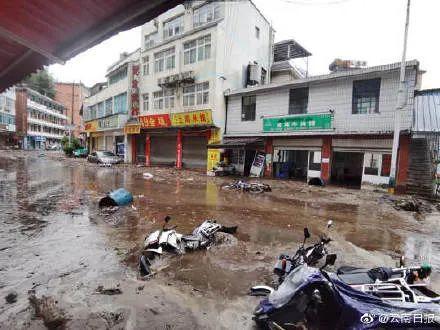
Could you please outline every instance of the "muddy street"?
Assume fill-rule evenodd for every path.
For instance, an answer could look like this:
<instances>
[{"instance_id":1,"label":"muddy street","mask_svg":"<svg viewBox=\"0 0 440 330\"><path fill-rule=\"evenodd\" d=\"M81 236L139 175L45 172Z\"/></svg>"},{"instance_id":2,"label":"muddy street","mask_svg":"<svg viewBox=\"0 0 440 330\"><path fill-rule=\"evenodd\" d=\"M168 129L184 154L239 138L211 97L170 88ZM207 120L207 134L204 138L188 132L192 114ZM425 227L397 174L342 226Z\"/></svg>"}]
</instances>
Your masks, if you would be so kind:
<instances>
[{"instance_id":1,"label":"muddy street","mask_svg":"<svg viewBox=\"0 0 440 330\"><path fill-rule=\"evenodd\" d=\"M394 266L402 253L411 262L430 262L436 272L440 271L440 216L435 207L420 213L397 210L382 191L363 191L332 187L311 187L303 183L263 180L272 185L273 192L255 195L223 190L222 186L232 180L227 178L208 178L203 173L162 168L141 168L122 165L108 169L88 164L83 160L65 159L56 153L11 152L0 155L0 329L22 328L43 329L47 327L62 326L67 328L188 329L252 329L252 311L260 298L247 296L249 286L260 283L271 284L273 263L280 252L292 251L302 239L302 230L307 225L314 239L323 232L327 220L332 219L335 223L330 235L333 240L329 249L338 254L337 265ZM238 232L234 237L208 250L164 259L159 263L157 275L147 281L138 280L137 267L138 255L146 235L162 226L162 219L168 214L179 232L188 233L205 219L214 219L225 225L238 225ZM111 214L102 214L98 208L98 201L107 192L121 186L134 194L133 206L124 207ZM51 298L51 316L37 315L35 305L28 298L33 295L39 299ZM120 294L107 295L96 289L100 287L119 289ZM9 303L3 298L12 293L17 293L16 302ZM440 278L434 275L431 286L440 290ZM143 179L142 173L147 171L153 174L152 180Z\"/></svg>"}]
</instances>

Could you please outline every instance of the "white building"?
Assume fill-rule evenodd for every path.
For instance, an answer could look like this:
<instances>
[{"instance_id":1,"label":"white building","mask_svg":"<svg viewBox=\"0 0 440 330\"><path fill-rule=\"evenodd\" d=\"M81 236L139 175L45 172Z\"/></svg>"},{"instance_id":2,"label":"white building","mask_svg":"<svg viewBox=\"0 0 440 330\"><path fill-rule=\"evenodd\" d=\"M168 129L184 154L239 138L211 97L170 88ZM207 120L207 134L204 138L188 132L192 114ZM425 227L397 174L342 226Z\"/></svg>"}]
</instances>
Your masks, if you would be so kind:
<instances>
[{"instance_id":1,"label":"white building","mask_svg":"<svg viewBox=\"0 0 440 330\"><path fill-rule=\"evenodd\" d=\"M139 129L134 128L129 135L129 160L133 161L144 162L148 165L168 164L177 166L206 168L218 161L219 154L217 150L207 151L207 143L219 141L224 131L226 117L224 92L245 87L251 80L259 84L267 83L272 61L273 31L270 24L251 1L221 2L194 1L175 7L142 26L142 44L140 52L140 67L139 92L140 104Z\"/></svg>"},{"instance_id":2,"label":"white building","mask_svg":"<svg viewBox=\"0 0 440 330\"><path fill-rule=\"evenodd\" d=\"M340 71L324 75L305 78L248 88L233 90L226 93L228 99L225 148L228 144L238 146L231 151L231 159L242 172L246 172L247 158L252 160L255 152L259 150L268 154L266 161L266 175L282 178L301 178L309 180L313 177L320 177L325 181L359 186L363 183L388 184L389 176L399 77L400 63L387 65ZM420 88L421 74L418 61L408 61L406 74L407 98L401 114L401 127L402 133L399 153L397 185L403 187L407 178L410 136L413 115L415 90Z\"/></svg>"},{"instance_id":3,"label":"white building","mask_svg":"<svg viewBox=\"0 0 440 330\"><path fill-rule=\"evenodd\" d=\"M132 74L133 66L137 64L139 57L139 49L130 54L124 53L120 55L120 59L109 67L106 74L107 80L105 83L99 83L91 88L89 97L84 100L84 124L88 137L88 147L90 151L99 150L108 150L123 156L125 152L125 145L126 143L123 129L126 124L129 117L129 110L131 106L131 102L130 98L131 92Z\"/></svg>"},{"instance_id":4,"label":"white building","mask_svg":"<svg viewBox=\"0 0 440 330\"><path fill-rule=\"evenodd\" d=\"M43 149L51 146L55 144L60 144L61 140L66 134L66 122L67 124L66 108L60 103L31 89L27 88L27 101L26 105L27 115L27 130L26 139L24 144L24 148L29 149Z\"/></svg>"},{"instance_id":5,"label":"white building","mask_svg":"<svg viewBox=\"0 0 440 330\"><path fill-rule=\"evenodd\" d=\"M0 147L11 146L15 144L15 133L16 129L15 124L15 92L14 88L11 88L0 94Z\"/></svg>"}]
</instances>

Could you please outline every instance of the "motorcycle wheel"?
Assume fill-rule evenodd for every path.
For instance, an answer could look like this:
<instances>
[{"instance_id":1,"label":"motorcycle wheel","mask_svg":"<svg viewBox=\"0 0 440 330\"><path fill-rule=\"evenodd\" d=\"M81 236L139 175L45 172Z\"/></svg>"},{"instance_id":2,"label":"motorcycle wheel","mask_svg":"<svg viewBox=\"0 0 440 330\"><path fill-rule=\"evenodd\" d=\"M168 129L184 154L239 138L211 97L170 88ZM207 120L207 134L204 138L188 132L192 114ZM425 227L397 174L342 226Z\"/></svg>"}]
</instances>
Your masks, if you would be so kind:
<instances>
[{"instance_id":1,"label":"motorcycle wheel","mask_svg":"<svg viewBox=\"0 0 440 330\"><path fill-rule=\"evenodd\" d=\"M249 192L255 194L262 193L264 191L262 187L256 185L252 185L249 190Z\"/></svg>"}]
</instances>

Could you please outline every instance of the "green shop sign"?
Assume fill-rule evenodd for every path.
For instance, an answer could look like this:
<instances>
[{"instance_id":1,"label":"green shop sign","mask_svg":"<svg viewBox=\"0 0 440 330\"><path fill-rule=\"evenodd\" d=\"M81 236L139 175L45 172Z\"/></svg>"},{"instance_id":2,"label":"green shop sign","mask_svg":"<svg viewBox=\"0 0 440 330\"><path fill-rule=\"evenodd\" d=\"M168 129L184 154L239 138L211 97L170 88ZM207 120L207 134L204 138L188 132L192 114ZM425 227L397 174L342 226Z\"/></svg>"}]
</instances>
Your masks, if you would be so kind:
<instances>
[{"instance_id":1,"label":"green shop sign","mask_svg":"<svg viewBox=\"0 0 440 330\"><path fill-rule=\"evenodd\" d=\"M333 114L326 113L324 114L293 115L279 117L263 118L263 132L285 132L292 131L315 130L332 129L333 123Z\"/></svg>"}]
</instances>

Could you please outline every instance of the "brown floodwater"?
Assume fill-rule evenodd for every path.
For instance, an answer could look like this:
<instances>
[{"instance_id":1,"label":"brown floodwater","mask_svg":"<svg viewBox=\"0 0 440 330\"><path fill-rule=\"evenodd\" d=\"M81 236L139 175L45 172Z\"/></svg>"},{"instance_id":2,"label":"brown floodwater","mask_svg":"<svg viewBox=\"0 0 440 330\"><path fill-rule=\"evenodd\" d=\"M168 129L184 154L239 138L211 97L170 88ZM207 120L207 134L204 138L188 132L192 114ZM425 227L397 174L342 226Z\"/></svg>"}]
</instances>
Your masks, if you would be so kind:
<instances>
[{"instance_id":1,"label":"brown floodwater","mask_svg":"<svg viewBox=\"0 0 440 330\"><path fill-rule=\"evenodd\" d=\"M338 254L337 265L347 264L364 266L393 265L402 253L412 263L430 262L436 271L440 271L440 219L437 211L419 215L394 209L383 192L350 190L333 187L310 187L298 182L268 181L274 192L256 195L225 190L221 187L232 180L227 178L209 178L197 172L158 168L135 168L131 167L103 168L88 164L83 160L65 160L52 153L44 155L32 152L0 152L0 328L44 328L42 321L34 318L27 299L28 290L34 289L37 295L53 296L66 314L68 328L88 327L107 328L118 326L129 328L234 328L239 329L252 327L251 313L259 299L246 296L249 286L260 283L272 284L271 268L278 254L294 250L302 239L302 229L307 226L315 240L323 231L328 219L335 221L329 235L334 239L329 249ZM171 256L157 262L157 276L146 282L137 279L137 258L146 235L162 226L162 219L169 214L180 233L189 233L205 219L214 219L225 225L238 225L238 233L227 241L210 249L180 256ZM134 203L109 215L102 214L97 206L99 199L107 192L122 186L134 194ZM105 296L94 293L98 285L120 284L123 294L116 296ZM19 295L16 304L7 304L3 298L13 290ZM154 175L153 180L144 180L142 174L146 170ZM436 274L432 279L434 288L440 288ZM116 320L108 316L120 313L124 316Z\"/></svg>"}]
</instances>

